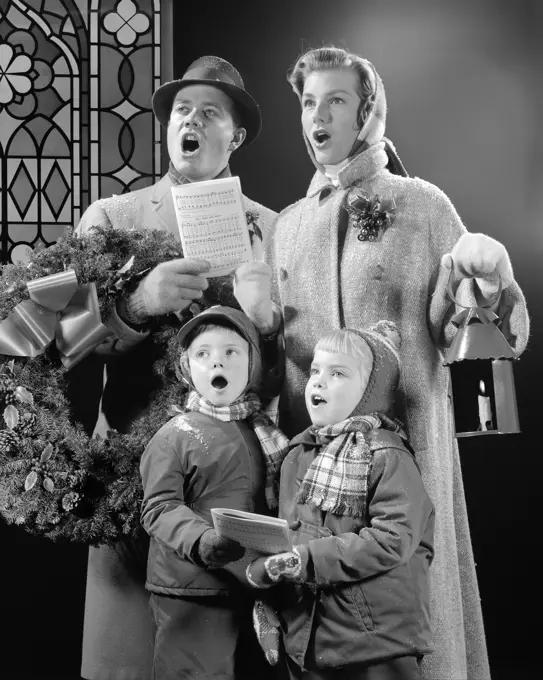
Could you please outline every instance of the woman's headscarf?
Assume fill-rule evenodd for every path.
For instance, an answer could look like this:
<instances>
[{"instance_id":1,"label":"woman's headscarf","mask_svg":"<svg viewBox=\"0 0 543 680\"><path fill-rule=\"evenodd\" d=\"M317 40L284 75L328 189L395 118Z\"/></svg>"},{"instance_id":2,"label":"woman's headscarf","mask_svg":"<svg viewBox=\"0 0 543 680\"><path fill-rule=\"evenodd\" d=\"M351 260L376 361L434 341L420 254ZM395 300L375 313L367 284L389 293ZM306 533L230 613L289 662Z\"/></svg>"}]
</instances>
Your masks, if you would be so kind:
<instances>
[{"instance_id":1,"label":"woman's headscarf","mask_svg":"<svg viewBox=\"0 0 543 680\"><path fill-rule=\"evenodd\" d=\"M391 141L384 136L386 124L387 102L383 82L372 63L362 57L358 57L365 65L371 81L372 93L369 98L371 105L366 108L366 118L348 157L350 159L370 146L383 142L385 146L385 150L389 159L387 166L391 173L402 176L408 175ZM309 140L303 131L304 139L310 156L317 169L324 173L324 167L316 160L313 149Z\"/></svg>"}]
</instances>

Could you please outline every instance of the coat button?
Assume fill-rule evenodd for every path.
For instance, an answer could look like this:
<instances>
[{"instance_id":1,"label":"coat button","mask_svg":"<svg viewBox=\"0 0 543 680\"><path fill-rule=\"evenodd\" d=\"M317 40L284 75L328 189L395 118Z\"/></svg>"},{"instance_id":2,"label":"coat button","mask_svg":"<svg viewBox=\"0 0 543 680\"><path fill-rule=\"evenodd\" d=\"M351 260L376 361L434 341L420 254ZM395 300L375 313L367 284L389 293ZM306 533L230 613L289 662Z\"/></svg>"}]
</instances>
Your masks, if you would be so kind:
<instances>
[{"instance_id":1,"label":"coat button","mask_svg":"<svg viewBox=\"0 0 543 680\"><path fill-rule=\"evenodd\" d=\"M374 280L380 280L383 278L384 270L383 266L379 264L375 264L377 265L372 266L370 270L370 277Z\"/></svg>"},{"instance_id":2,"label":"coat button","mask_svg":"<svg viewBox=\"0 0 543 680\"><path fill-rule=\"evenodd\" d=\"M286 281L288 277L288 274L285 268L280 268L280 280L282 281Z\"/></svg>"},{"instance_id":3,"label":"coat button","mask_svg":"<svg viewBox=\"0 0 543 680\"><path fill-rule=\"evenodd\" d=\"M301 521L298 519L290 524L289 525L289 529L293 531L295 531L299 529L301 525Z\"/></svg>"}]
</instances>

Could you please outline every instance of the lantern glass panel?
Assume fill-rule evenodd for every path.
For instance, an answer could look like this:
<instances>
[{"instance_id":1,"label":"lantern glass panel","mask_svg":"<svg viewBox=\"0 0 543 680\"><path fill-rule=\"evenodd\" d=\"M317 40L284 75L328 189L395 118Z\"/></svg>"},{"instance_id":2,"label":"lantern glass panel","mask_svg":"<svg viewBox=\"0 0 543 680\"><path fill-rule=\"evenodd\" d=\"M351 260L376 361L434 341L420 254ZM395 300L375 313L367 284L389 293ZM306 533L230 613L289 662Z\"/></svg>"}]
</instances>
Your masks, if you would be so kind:
<instances>
[{"instance_id":1,"label":"lantern glass panel","mask_svg":"<svg viewBox=\"0 0 543 680\"><path fill-rule=\"evenodd\" d=\"M492 363L492 359L476 359L456 362L450 365L452 403L454 412L456 436L468 436L476 434L491 433L497 433L497 416Z\"/></svg>"}]
</instances>

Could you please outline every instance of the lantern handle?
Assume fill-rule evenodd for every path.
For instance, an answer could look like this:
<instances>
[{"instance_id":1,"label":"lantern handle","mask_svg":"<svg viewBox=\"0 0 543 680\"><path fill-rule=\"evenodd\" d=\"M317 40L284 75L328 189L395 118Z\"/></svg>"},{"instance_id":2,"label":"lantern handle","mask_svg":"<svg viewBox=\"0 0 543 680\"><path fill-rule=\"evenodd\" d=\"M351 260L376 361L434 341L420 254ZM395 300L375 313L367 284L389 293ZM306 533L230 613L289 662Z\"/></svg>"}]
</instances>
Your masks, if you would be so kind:
<instances>
[{"instance_id":1,"label":"lantern handle","mask_svg":"<svg viewBox=\"0 0 543 680\"><path fill-rule=\"evenodd\" d=\"M454 262L451 256L451 267L447 284L448 294L453 303L465 309L470 309L472 305L462 305L456 298L452 288L452 284L454 272ZM477 305L478 307L487 309L493 307L499 300L503 289L502 282L502 278L498 271L498 288L492 299L485 304Z\"/></svg>"}]
</instances>

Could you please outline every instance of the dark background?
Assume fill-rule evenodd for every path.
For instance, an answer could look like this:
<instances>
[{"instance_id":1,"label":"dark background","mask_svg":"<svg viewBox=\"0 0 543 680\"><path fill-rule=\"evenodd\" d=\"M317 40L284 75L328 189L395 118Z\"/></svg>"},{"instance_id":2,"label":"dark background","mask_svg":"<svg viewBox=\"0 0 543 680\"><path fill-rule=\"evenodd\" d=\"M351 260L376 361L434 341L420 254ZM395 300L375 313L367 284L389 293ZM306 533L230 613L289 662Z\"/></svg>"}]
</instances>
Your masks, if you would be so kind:
<instances>
[{"instance_id":1,"label":"dark background","mask_svg":"<svg viewBox=\"0 0 543 680\"><path fill-rule=\"evenodd\" d=\"M461 458L494 680L534 676L537 653L539 608L538 560L541 524L535 499L540 497L542 444L540 435L543 325L541 270L543 263L543 204L542 137L539 126L543 118L542 84L543 10L539 1L480 0L448 2L437 0L277 0L269 3L232 1L219 4L174 2L174 75L178 78L195 58L211 53L229 60L242 72L247 88L260 104L264 115L264 133L254 145L235 153L231 169L241 177L244 194L278 211L304 195L313 170L301 137L298 103L284 75L302 50L334 42L372 60L385 83L389 110L387 129L409 173L435 183L450 196L469 231L484 232L504 243L510 254L517 278L527 298L532 320L532 337L529 347L515 367L517 394L522 434L460 440ZM4 661L0 676L8 680L75 680L79 673L87 550L36 539L15 528L3 526L2 581L5 592L1 645Z\"/></svg>"}]
</instances>

